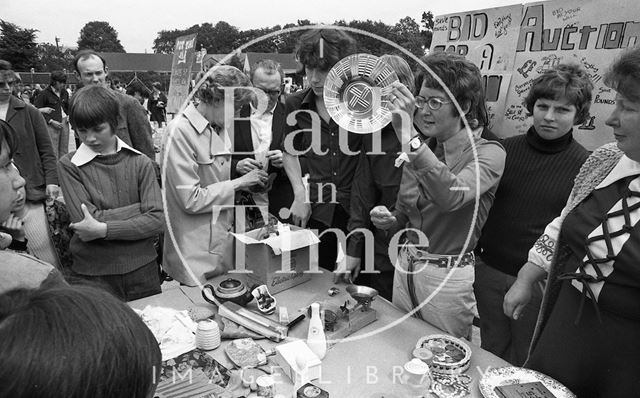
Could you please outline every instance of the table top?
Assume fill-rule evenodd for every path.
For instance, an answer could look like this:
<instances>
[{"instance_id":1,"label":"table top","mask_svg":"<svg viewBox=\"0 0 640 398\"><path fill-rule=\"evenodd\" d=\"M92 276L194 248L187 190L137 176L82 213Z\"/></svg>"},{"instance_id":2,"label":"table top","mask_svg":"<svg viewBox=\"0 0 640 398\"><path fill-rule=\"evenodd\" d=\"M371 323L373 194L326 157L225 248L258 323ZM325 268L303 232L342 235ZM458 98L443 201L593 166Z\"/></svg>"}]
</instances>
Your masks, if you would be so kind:
<instances>
[{"instance_id":1,"label":"table top","mask_svg":"<svg viewBox=\"0 0 640 398\"><path fill-rule=\"evenodd\" d=\"M377 297L370 306L377 311L377 320L329 348L325 357L322 361L322 377L312 382L324 389L333 397L355 397L380 398L405 397L404 387L400 382L399 376L403 364L412 358L411 353L418 339L426 335L439 334L443 332L419 319L408 317L383 298ZM331 273L314 274L311 280L274 295L279 306L286 306L291 319L296 318L311 302L329 300L343 301L350 298L345 290L346 285L333 285ZM195 305L209 305L203 299L199 288L182 286L166 290L161 294L130 302L132 307L141 309L148 305L168 307L183 310ZM470 366L466 373L472 378L471 393L468 397L482 397L477 385L484 371L491 367L509 366L509 363L471 343L467 343L472 351ZM309 321L305 319L289 332L289 339L306 339ZM275 376L280 383L277 387L277 392L291 398L292 383L285 375ZM234 367L224 353L223 348L227 342L223 341L221 348L209 352L217 361L230 368ZM268 349L280 344L264 339L256 341L264 348ZM336 286L340 291L336 297L330 298L327 292L331 286ZM257 310L253 301L247 308ZM234 275L234 278L243 279L242 276Z\"/></svg>"}]
</instances>

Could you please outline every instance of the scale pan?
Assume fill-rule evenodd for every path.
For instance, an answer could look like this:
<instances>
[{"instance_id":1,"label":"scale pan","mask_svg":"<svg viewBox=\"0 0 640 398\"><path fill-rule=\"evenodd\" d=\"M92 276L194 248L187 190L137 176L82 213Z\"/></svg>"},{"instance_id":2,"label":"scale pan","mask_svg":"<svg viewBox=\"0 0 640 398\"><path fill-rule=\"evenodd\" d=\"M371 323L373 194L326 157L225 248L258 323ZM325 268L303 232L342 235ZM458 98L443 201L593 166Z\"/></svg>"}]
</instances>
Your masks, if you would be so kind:
<instances>
[{"instance_id":1,"label":"scale pan","mask_svg":"<svg viewBox=\"0 0 640 398\"><path fill-rule=\"evenodd\" d=\"M378 295L378 290L366 286L352 285L348 285L346 288L347 293L349 293L351 297L358 302L360 302L363 300L368 300L373 298Z\"/></svg>"}]
</instances>

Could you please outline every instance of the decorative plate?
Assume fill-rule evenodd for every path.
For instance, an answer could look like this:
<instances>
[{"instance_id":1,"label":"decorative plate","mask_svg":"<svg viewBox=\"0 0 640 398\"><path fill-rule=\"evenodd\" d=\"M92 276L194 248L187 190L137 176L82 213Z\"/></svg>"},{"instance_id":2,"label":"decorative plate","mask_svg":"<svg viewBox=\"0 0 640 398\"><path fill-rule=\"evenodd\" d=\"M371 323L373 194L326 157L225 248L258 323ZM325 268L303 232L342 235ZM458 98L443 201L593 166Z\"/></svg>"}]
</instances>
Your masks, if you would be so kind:
<instances>
[{"instance_id":1,"label":"decorative plate","mask_svg":"<svg viewBox=\"0 0 640 398\"><path fill-rule=\"evenodd\" d=\"M554 379L536 371L524 368L516 367L503 367L499 368L491 368L485 372L479 383L479 388L482 394L486 398L501 398L495 391L495 387L502 386L534 382L540 382L557 398L575 398L576 396L566 387Z\"/></svg>"},{"instance_id":2,"label":"decorative plate","mask_svg":"<svg viewBox=\"0 0 640 398\"><path fill-rule=\"evenodd\" d=\"M353 54L339 61L329 72L325 81L323 96L325 105L330 116L338 125L349 131L357 133L371 133L379 130L389 123L392 115L389 110L391 86L398 78L393 69L379 58L370 54Z\"/></svg>"},{"instance_id":3,"label":"decorative plate","mask_svg":"<svg viewBox=\"0 0 640 398\"><path fill-rule=\"evenodd\" d=\"M240 368L258 366L260 362L260 355L265 356L264 349L251 338L235 339L226 346L224 350L231 362Z\"/></svg>"},{"instance_id":4,"label":"decorative plate","mask_svg":"<svg viewBox=\"0 0 640 398\"><path fill-rule=\"evenodd\" d=\"M430 350L433 354L433 359L430 367L432 372L446 374L460 374L466 371L469 367L471 355L471 350L465 342L457 338L447 335L438 334L421 337L416 344L416 349L420 348Z\"/></svg>"}]
</instances>

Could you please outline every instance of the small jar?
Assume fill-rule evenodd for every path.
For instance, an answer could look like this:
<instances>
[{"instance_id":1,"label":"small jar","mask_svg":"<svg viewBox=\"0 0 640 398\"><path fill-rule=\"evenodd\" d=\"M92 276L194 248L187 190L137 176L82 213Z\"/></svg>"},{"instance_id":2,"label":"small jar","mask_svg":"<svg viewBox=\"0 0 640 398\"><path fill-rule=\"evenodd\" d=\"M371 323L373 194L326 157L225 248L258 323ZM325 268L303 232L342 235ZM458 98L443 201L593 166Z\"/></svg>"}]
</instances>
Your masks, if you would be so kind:
<instances>
[{"instance_id":1,"label":"small jar","mask_svg":"<svg viewBox=\"0 0 640 398\"><path fill-rule=\"evenodd\" d=\"M208 351L216 348L220 346L221 340L220 331L218 325L215 321L207 319L208 320L199 321L196 332L196 347L202 350Z\"/></svg>"},{"instance_id":2,"label":"small jar","mask_svg":"<svg viewBox=\"0 0 640 398\"><path fill-rule=\"evenodd\" d=\"M256 379L257 391L257 396L263 398L274 398L275 394L275 381L273 377L268 375L261 375Z\"/></svg>"}]
</instances>

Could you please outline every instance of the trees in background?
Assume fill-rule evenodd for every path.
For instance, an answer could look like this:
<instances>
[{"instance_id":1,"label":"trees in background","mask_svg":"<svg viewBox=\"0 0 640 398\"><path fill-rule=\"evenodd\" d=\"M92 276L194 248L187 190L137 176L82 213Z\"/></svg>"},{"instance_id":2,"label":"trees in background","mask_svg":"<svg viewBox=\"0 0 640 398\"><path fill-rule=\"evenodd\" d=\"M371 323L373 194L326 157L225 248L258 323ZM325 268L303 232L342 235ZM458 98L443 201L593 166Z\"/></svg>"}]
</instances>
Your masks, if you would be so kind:
<instances>
[{"instance_id":1,"label":"trees in background","mask_svg":"<svg viewBox=\"0 0 640 398\"><path fill-rule=\"evenodd\" d=\"M432 40L434 24L434 14L430 11L426 11L428 12L423 12L421 21L422 27L421 33L424 38L424 44L425 48L430 48Z\"/></svg>"},{"instance_id":2,"label":"trees in background","mask_svg":"<svg viewBox=\"0 0 640 398\"><path fill-rule=\"evenodd\" d=\"M119 40L117 31L107 22L98 21L87 22L80 32L80 36L77 42L78 46L78 50L87 49L92 49L98 52L126 52Z\"/></svg>"},{"instance_id":3,"label":"trees in background","mask_svg":"<svg viewBox=\"0 0 640 398\"><path fill-rule=\"evenodd\" d=\"M25 29L7 21L0 20L0 58L10 62L14 70L29 70L35 67L38 61L36 49L36 44L35 40L37 29Z\"/></svg>"},{"instance_id":4,"label":"trees in background","mask_svg":"<svg viewBox=\"0 0 640 398\"><path fill-rule=\"evenodd\" d=\"M35 44L37 29L26 29L4 20L0 20L0 58L11 62L15 70L27 71L33 68L39 72L67 69L72 71L72 62L76 50L60 48L54 44L46 43ZM153 41L153 49L155 53L172 54L177 37L197 32L196 50L206 49L208 53L226 54L251 41L280 30L315 24L308 20L299 20L295 23L246 30L242 31L226 22L208 23L197 24L185 29L161 30ZM409 16L401 19L394 25L388 25L380 21L365 20L335 21L335 25L350 27L382 37L405 48L418 57L422 56L431 43L434 23L432 11L422 12L420 23ZM78 42L78 49L90 48L100 52L126 52L118 38L118 33L109 23L100 21L87 22L81 30ZM276 34L268 39L259 41L245 48L245 52L286 53L294 53L297 42L304 30ZM399 52L396 48L365 34L353 33L354 38L358 41L359 51L379 55ZM123 76L125 81L130 76Z\"/></svg>"},{"instance_id":5,"label":"trees in background","mask_svg":"<svg viewBox=\"0 0 640 398\"><path fill-rule=\"evenodd\" d=\"M70 73L73 69L73 60L75 55L75 51L68 49L61 50L55 45L48 43L41 43L36 46L36 51L37 61L35 65L35 71L40 72L47 72L67 69Z\"/></svg>"},{"instance_id":6,"label":"trees in background","mask_svg":"<svg viewBox=\"0 0 640 398\"><path fill-rule=\"evenodd\" d=\"M208 53L216 53L220 54L229 53L250 41L280 30L294 27L313 25L310 20L298 20L296 24L279 25L242 31L224 21L220 21L214 25L207 23L190 27L186 29L163 30L159 32L154 40L153 48L155 52L169 54L173 52L175 41L180 36L197 33L196 49L206 49ZM379 21L366 20L336 21L335 25L350 27L380 36L400 45L420 58L430 46L433 26L433 14L429 11L422 14L421 25L409 16L402 18L399 22L392 26ZM294 52L297 40L305 32L301 30L276 35L248 46L245 51L255 52L290 53ZM365 34L353 33L354 38L358 41L361 51L378 55L399 52L393 47Z\"/></svg>"},{"instance_id":7,"label":"trees in background","mask_svg":"<svg viewBox=\"0 0 640 398\"><path fill-rule=\"evenodd\" d=\"M175 42L178 37L194 33L198 34L196 40L196 49L206 48L208 53L231 53L237 46L242 33L235 27L224 21L219 21L215 26L208 22L200 25L195 25L189 28L185 29L164 30L159 32L152 47L156 53L160 53L169 54L173 53Z\"/></svg>"}]
</instances>

